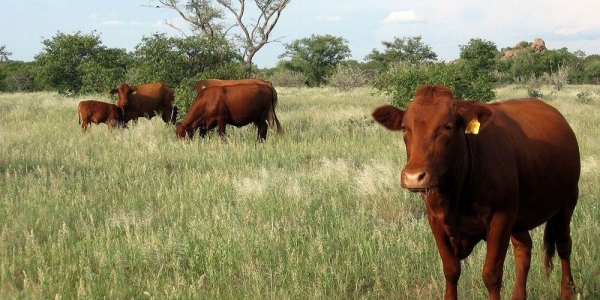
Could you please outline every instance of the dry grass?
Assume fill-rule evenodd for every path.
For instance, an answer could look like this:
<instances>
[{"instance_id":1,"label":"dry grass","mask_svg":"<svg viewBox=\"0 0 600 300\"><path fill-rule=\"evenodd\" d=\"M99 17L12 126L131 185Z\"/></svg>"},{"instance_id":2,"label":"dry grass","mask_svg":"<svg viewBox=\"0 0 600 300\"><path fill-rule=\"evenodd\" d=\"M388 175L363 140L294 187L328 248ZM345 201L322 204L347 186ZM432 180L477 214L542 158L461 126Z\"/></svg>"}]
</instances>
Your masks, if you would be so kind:
<instances>
[{"instance_id":1,"label":"dry grass","mask_svg":"<svg viewBox=\"0 0 600 300\"><path fill-rule=\"evenodd\" d=\"M157 119L143 120L130 128L109 133L105 125L94 126L87 134L81 134L75 107L80 100L100 97L64 98L51 93L0 94L0 193L0 299L80 298L307 299L438 299L444 289L441 265L425 216L422 200L399 188L398 173L404 161L404 148L399 136L382 129L368 116L373 108L388 101L367 88L341 93L333 89L281 88L277 113L287 133L277 138L271 130L265 144L255 144L255 129L250 126L238 129L228 128L228 143L223 143L215 135L203 140L177 141L173 127ZM600 233L600 209L598 205L600 110L595 86L570 87L546 100L561 110L573 126L581 144L583 166L580 203L573 221L575 279L582 299L600 298ZM479 299L487 297L480 277L485 245L481 244L463 265L459 297ZM558 271L554 272L550 281L544 280L540 261L534 260L528 285L530 298L551 299L558 295ZM504 297L510 296L514 269L511 254L507 255ZM509 97L526 96L526 89L508 87L498 92ZM588 91L594 101L584 105L576 100L580 90ZM533 231L535 258L541 247L541 231Z\"/></svg>"}]
</instances>

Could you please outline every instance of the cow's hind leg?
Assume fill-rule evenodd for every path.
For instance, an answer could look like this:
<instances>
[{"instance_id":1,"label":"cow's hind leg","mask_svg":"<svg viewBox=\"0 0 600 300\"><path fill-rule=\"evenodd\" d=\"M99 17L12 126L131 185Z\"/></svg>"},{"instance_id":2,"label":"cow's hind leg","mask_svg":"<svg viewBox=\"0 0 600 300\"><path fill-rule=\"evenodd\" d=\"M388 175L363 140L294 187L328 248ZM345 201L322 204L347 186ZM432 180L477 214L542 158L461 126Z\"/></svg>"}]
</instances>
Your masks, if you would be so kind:
<instances>
[{"instance_id":1,"label":"cow's hind leg","mask_svg":"<svg viewBox=\"0 0 600 300\"><path fill-rule=\"evenodd\" d=\"M82 132L83 133L85 133L90 125L90 122L84 120L84 122L83 120L81 124Z\"/></svg>"},{"instance_id":2,"label":"cow's hind leg","mask_svg":"<svg viewBox=\"0 0 600 300\"><path fill-rule=\"evenodd\" d=\"M267 120L262 121L264 122L255 122L254 124L256 125L257 129L257 141L261 142L265 142L266 140L268 129L269 124L268 126Z\"/></svg>"},{"instance_id":3,"label":"cow's hind leg","mask_svg":"<svg viewBox=\"0 0 600 300\"><path fill-rule=\"evenodd\" d=\"M526 299L526 283L531 263L531 258L532 242L531 237L528 231L521 232L512 233L511 240L513 245L516 269L516 274L512 298L513 300L520 299Z\"/></svg>"},{"instance_id":4,"label":"cow's hind leg","mask_svg":"<svg viewBox=\"0 0 600 300\"><path fill-rule=\"evenodd\" d=\"M547 222L544 234L544 243L546 255L546 266L551 268L551 261L555 249L560 259L562 275L561 276L561 299L573 299L573 295L575 291L575 287L571 270L570 258L572 249L572 241L570 233L570 226L571 218L573 213L574 207L569 208L565 208Z\"/></svg>"},{"instance_id":5,"label":"cow's hind leg","mask_svg":"<svg viewBox=\"0 0 600 300\"><path fill-rule=\"evenodd\" d=\"M226 126L227 124L225 120L219 120L218 123L218 132L220 137L223 142L226 142Z\"/></svg>"}]
</instances>

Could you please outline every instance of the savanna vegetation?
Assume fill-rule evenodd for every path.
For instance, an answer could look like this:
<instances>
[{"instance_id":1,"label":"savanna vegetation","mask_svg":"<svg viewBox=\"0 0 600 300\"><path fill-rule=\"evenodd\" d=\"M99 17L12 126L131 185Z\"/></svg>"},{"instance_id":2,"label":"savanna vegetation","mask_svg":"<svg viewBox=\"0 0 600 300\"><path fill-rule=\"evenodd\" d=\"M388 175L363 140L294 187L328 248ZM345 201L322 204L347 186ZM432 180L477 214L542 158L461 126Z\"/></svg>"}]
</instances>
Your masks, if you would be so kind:
<instances>
[{"instance_id":1,"label":"savanna vegetation","mask_svg":"<svg viewBox=\"0 0 600 300\"><path fill-rule=\"evenodd\" d=\"M390 102L392 98L365 86L345 93L331 87L311 88L280 87L277 112L286 133L278 137L272 129L265 144L256 144L254 127L228 128L228 140L225 144L214 134L203 140L176 140L173 127L156 118L110 132L103 123L82 134L77 123L77 102L91 98L109 101L107 93L66 96L53 92L0 94L0 258L0 298L5 299L326 299L439 299L444 290L441 264L425 215L425 208L419 197L400 188L398 174L406 158L400 136L374 123L369 115L374 106ZM568 85L558 91L553 86L541 85L536 89L546 101L563 112L578 136L582 157L581 196L572 221L574 277L580 299L600 299L600 209L599 205L600 109L600 88L593 85ZM546 280L541 262L542 228L533 231L534 251L528 286L530 299L558 299L560 270ZM459 295L460 299L481 299L488 296L480 276L485 253L483 242L463 264ZM500 98L524 97L530 93L528 84L506 86L492 90ZM515 269L510 249L505 264L503 299L510 296Z\"/></svg>"},{"instance_id":2,"label":"savanna vegetation","mask_svg":"<svg viewBox=\"0 0 600 300\"><path fill-rule=\"evenodd\" d=\"M346 38L329 35L314 35L287 43L275 67L261 69L252 63L254 55L267 43L279 41L271 32L290 0L267 1L255 0L257 16L251 16L221 0L152 0L147 9L164 8L175 10L191 26L193 35L171 37L159 32L143 37L133 51L105 47L97 33L58 33L42 39L43 49L31 62L11 61L10 45L0 44L0 194L0 299L364 299L439 299L444 289L441 263L419 197L399 188L398 173L406 158L400 136L375 125L369 114L375 106L391 102L404 107L421 84L443 84L451 87L457 97L489 101L496 98L539 97L562 111L578 135L582 156L581 196L572 223L574 245L572 259L578 299L600 299L600 209L598 205L599 185L600 86L600 56L567 49L541 49L526 41L501 49L493 42L475 38L460 47L460 57L450 62L438 60L437 53L418 36L384 41L361 61L353 61ZM279 137L271 130L265 144L256 144L254 127L228 128L226 144L213 134L206 139L176 140L173 126L155 118L109 132L104 125L95 126L83 135L77 122L77 103L85 98L113 102L107 92L121 82L133 84L160 81L173 87L181 118L195 97L191 88L197 80L210 78L237 79L256 76L273 82L279 94L277 113L286 133ZM559 294L559 270L546 279L540 262L542 229L533 230L534 258L528 284L530 299L555 299ZM463 264L459 298L479 300L488 296L480 275L485 253L483 242ZM503 298L510 296L515 269L510 251L505 266Z\"/></svg>"}]
</instances>

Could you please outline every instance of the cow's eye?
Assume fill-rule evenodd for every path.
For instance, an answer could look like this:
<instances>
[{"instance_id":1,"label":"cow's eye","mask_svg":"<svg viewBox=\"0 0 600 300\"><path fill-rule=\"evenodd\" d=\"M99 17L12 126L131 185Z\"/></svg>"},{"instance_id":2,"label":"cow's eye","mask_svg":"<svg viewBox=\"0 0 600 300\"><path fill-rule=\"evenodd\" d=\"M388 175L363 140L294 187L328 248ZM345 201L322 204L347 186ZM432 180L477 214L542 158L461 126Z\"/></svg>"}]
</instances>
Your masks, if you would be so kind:
<instances>
[{"instance_id":1,"label":"cow's eye","mask_svg":"<svg viewBox=\"0 0 600 300\"><path fill-rule=\"evenodd\" d=\"M444 126L444 129L448 131L452 131L454 128L453 124L448 124Z\"/></svg>"},{"instance_id":2,"label":"cow's eye","mask_svg":"<svg viewBox=\"0 0 600 300\"><path fill-rule=\"evenodd\" d=\"M406 129L407 128L403 125L401 125L400 129L403 133Z\"/></svg>"}]
</instances>

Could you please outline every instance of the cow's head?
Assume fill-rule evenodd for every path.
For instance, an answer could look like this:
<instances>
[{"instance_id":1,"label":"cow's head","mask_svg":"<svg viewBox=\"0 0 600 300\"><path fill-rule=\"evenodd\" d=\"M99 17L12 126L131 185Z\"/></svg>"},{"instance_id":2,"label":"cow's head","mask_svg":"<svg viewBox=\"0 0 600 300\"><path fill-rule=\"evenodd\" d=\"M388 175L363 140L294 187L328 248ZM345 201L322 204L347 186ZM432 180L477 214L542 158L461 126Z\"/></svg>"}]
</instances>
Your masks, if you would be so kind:
<instances>
[{"instance_id":1,"label":"cow's head","mask_svg":"<svg viewBox=\"0 0 600 300\"><path fill-rule=\"evenodd\" d=\"M492 112L486 105L475 101L455 100L451 90L446 87L439 86L424 86L418 89L413 100L405 111L390 105L384 105L376 108L372 114L374 119L388 129L396 131L402 131L407 153L407 162L401 173L401 186L414 192L425 192L432 189L442 188L449 180L457 180L452 172L461 171L456 169L467 153L466 134L477 134L484 129L490 119Z\"/></svg>"},{"instance_id":2,"label":"cow's head","mask_svg":"<svg viewBox=\"0 0 600 300\"><path fill-rule=\"evenodd\" d=\"M175 125L176 129L176 134L179 139L181 139L185 138L187 133L188 133L188 129L186 125L185 127L181 122L177 122Z\"/></svg>"},{"instance_id":3,"label":"cow's head","mask_svg":"<svg viewBox=\"0 0 600 300\"><path fill-rule=\"evenodd\" d=\"M124 113L125 107L129 106L130 96L136 93L137 91L137 87L135 86L131 86L125 83L122 83L117 86L117 88L111 90L110 93L113 94L118 94L117 96L117 100L116 105L121 108Z\"/></svg>"}]
</instances>

